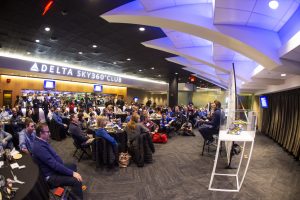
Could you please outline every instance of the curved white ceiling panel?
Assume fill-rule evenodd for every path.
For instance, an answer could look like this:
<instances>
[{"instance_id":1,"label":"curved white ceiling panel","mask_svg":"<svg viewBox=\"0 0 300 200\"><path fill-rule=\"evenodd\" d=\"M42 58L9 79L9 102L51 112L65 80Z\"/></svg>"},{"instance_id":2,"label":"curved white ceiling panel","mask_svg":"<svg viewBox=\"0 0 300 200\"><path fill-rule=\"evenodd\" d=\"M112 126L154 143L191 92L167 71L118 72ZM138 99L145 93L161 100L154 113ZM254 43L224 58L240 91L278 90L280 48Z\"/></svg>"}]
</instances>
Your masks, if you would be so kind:
<instances>
[{"instance_id":1,"label":"curved white ceiling panel","mask_svg":"<svg viewBox=\"0 0 300 200\"><path fill-rule=\"evenodd\" d=\"M211 0L140 0L140 2L147 11L151 11L156 10L163 9L176 6L189 5L197 4L210 3L211 3ZM206 11L211 14L211 10L210 11ZM209 4L210 7L211 4Z\"/></svg>"},{"instance_id":2,"label":"curved white ceiling panel","mask_svg":"<svg viewBox=\"0 0 300 200\"><path fill-rule=\"evenodd\" d=\"M216 0L215 3L214 24L223 24L242 25L256 27L269 30L279 31L282 27L290 18L298 8L300 2L297 0L278 0L280 6L275 10L270 8L268 4L270 0Z\"/></svg>"},{"instance_id":3,"label":"curved white ceiling panel","mask_svg":"<svg viewBox=\"0 0 300 200\"><path fill-rule=\"evenodd\" d=\"M100 16L110 22L141 24L165 28L179 31L194 35L224 46L242 54L254 60L267 68L271 69L281 64L278 56L277 49L281 44L278 35L273 32L260 29L256 29L240 26L218 25L213 25L213 18L204 17L201 13L203 12L203 8L202 4L180 6L163 9L150 12L145 11L138 1L133 1L106 13Z\"/></svg>"}]
</instances>

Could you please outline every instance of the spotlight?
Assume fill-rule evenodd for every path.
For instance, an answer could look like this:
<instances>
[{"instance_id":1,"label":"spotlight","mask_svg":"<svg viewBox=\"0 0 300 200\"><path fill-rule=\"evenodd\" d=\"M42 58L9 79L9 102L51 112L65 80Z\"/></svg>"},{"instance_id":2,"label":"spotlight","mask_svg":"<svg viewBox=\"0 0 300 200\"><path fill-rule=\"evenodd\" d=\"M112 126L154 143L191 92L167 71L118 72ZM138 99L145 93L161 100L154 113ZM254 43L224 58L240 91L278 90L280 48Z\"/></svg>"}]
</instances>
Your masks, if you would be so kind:
<instances>
[{"instance_id":1,"label":"spotlight","mask_svg":"<svg viewBox=\"0 0 300 200\"><path fill-rule=\"evenodd\" d=\"M274 10L278 8L279 4L278 1L274 0L272 0L269 2L269 6L271 9L275 9Z\"/></svg>"}]
</instances>

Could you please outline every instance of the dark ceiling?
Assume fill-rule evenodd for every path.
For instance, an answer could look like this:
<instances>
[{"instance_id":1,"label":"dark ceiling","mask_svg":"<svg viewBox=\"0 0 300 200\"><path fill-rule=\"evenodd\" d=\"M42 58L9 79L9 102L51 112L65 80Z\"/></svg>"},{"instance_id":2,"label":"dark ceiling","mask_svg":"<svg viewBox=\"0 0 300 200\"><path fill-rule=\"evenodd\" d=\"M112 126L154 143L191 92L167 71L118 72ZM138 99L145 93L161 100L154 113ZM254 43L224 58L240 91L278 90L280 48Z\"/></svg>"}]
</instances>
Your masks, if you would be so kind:
<instances>
[{"instance_id":1,"label":"dark ceiling","mask_svg":"<svg viewBox=\"0 0 300 200\"><path fill-rule=\"evenodd\" d=\"M25 54L29 51L32 56L51 60L66 61L70 64L75 64L100 70L113 71L126 74L166 81L178 71L181 82L187 82L188 78L191 73L182 69L182 66L167 61L164 59L175 55L144 47L140 42L166 37L160 28L150 27L145 27L146 31L142 32L138 30L140 26L136 25L120 24L110 24L98 16L114 8L131 1L132 0L55 0L52 8L42 17L43 9L49 0L0 0L0 45L1 51L9 51L13 53ZM214 85L202 80L197 80L197 85L201 84L210 87ZM52 28L49 32L44 31L45 27ZM34 40L40 40L39 44ZM91 46L95 44L97 48ZM82 52L81 56L78 52ZM131 59L129 62L127 58Z\"/></svg>"}]
</instances>

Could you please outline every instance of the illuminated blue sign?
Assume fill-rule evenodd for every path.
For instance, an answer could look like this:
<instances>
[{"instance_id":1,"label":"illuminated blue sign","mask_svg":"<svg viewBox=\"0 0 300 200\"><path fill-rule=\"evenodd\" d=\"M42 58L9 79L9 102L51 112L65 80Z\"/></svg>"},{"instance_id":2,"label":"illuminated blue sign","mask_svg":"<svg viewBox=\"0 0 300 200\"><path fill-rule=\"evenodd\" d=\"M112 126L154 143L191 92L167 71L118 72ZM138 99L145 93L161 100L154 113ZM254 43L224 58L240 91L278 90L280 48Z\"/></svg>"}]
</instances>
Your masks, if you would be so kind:
<instances>
[{"instance_id":1,"label":"illuminated blue sign","mask_svg":"<svg viewBox=\"0 0 300 200\"><path fill-rule=\"evenodd\" d=\"M261 96L260 99L261 107L264 108L268 108L268 101L266 96Z\"/></svg>"}]
</instances>

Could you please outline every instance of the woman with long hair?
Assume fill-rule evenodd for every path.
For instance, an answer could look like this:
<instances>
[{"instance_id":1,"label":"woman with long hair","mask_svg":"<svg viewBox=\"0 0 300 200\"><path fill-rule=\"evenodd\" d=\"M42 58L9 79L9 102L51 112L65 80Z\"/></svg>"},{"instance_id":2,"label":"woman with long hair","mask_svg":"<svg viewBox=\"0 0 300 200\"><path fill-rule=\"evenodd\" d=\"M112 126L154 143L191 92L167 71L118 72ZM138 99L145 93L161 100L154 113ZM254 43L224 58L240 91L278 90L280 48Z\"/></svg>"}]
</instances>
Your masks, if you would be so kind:
<instances>
[{"instance_id":1,"label":"woman with long hair","mask_svg":"<svg viewBox=\"0 0 300 200\"><path fill-rule=\"evenodd\" d=\"M128 146L130 147L135 138L140 135L140 134L145 132L149 132L149 131L144 125L140 123L140 116L136 113L134 113L131 118L125 129L125 130L127 134L127 138Z\"/></svg>"}]
</instances>

